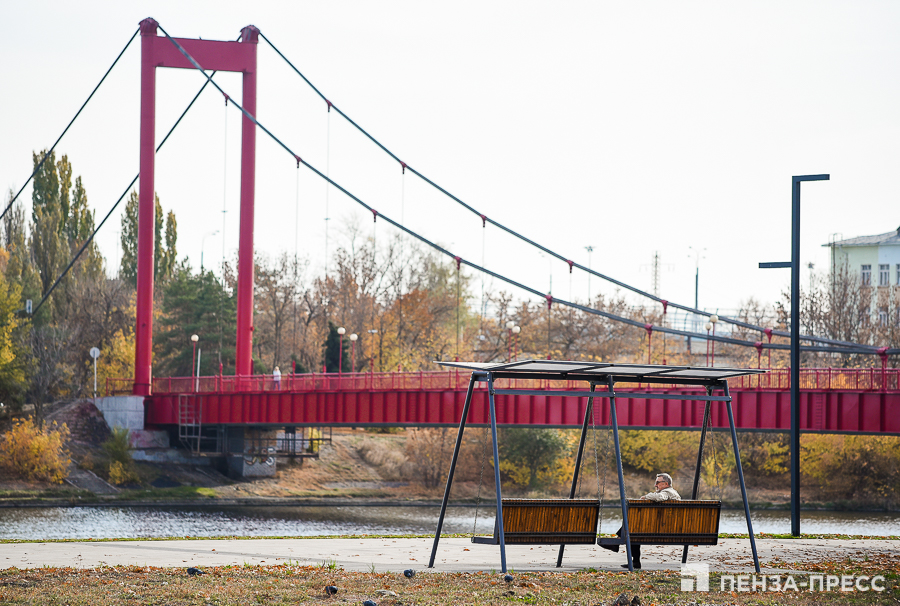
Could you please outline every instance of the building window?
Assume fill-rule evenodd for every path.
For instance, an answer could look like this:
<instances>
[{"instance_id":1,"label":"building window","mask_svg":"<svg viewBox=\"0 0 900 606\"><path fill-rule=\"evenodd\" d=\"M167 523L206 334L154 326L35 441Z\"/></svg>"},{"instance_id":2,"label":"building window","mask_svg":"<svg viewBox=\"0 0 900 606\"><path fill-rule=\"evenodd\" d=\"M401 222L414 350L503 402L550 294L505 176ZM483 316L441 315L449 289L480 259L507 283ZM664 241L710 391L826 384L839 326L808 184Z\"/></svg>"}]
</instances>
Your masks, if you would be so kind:
<instances>
[{"instance_id":1,"label":"building window","mask_svg":"<svg viewBox=\"0 0 900 606\"><path fill-rule=\"evenodd\" d=\"M888 310L885 306L881 308L879 308L878 315L879 322L879 326L883 327L887 327L888 323Z\"/></svg>"},{"instance_id":2,"label":"building window","mask_svg":"<svg viewBox=\"0 0 900 606\"><path fill-rule=\"evenodd\" d=\"M879 264L879 286L890 286L889 275L889 264Z\"/></svg>"},{"instance_id":3,"label":"building window","mask_svg":"<svg viewBox=\"0 0 900 606\"><path fill-rule=\"evenodd\" d=\"M861 265L861 282L863 286L871 286L871 265Z\"/></svg>"}]
</instances>

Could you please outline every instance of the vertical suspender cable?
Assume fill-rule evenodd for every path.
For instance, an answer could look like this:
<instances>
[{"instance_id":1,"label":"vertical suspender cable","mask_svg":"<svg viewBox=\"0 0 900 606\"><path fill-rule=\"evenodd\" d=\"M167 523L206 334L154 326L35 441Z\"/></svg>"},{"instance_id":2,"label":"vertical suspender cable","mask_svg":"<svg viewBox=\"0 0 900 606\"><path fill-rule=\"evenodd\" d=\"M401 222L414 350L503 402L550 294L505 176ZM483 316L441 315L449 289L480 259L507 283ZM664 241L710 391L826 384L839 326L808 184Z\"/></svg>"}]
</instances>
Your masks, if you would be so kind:
<instances>
[{"instance_id":1,"label":"vertical suspender cable","mask_svg":"<svg viewBox=\"0 0 900 606\"><path fill-rule=\"evenodd\" d=\"M480 332L483 336L484 326L484 318L486 314L485 285L485 274L481 272L481 287ZM486 222L483 220L482 245L482 267L485 267L486 233Z\"/></svg>"},{"instance_id":2,"label":"vertical suspender cable","mask_svg":"<svg viewBox=\"0 0 900 606\"><path fill-rule=\"evenodd\" d=\"M223 135L223 195L222 218L222 273L223 287L225 282L226 246L226 238L225 240L226 228L227 198L227 143L228 103L228 99L226 96L225 105Z\"/></svg>"},{"instance_id":3,"label":"vertical suspender cable","mask_svg":"<svg viewBox=\"0 0 900 606\"><path fill-rule=\"evenodd\" d=\"M460 329L460 291L461 287L460 280L460 268L457 264L457 290L456 313L456 361L459 361L459 351Z\"/></svg>"},{"instance_id":4,"label":"vertical suspender cable","mask_svg":"<svg viewBox=\"0 0 900 606\"><path fill-rule=\"evenodd\" d=\"M295 216L295 245L293 271L294 283L292 288L297 288L298 278L299 221L299 207L300 163L297 161L296 176ZM297 293L293 292L294 323L292 337L292 355L297 355L296 346L298 333L297 300Z\"/></svg>"},{"instance_id":5,"label":"vertical suspender cable","mask_svg":"<svg viewBox=\"0 0 900 606\"><path fill-rule=\"evenodd\" d=\"M327 285L328 273L328 267L329 221L329 203L330 181L326 178L325 207L325 277ZM327 120L326 145L326 177L330 177L330 128L331 104L328 105Z\"/></svg>"},{"instance_id":6,"label":"vertical suspender cable","mask_svg":"<svg viewBox=\"0 0 900 606\"><path fill-rule=\"evenodd\" d=\"M228 98L226 95L225 100L225 104L223 134L223 195L222 218L222 250L221 267L222 287L224 292L226 281L226 237L227 189L227 148ZM220 298L220 308L217 314L217 320L219 336L219 346L218 359L220 366L223 362L222 357L222 352L224 344L224 323L222 319L224 315L224 296Z\"/></svg>"}]
</instances>

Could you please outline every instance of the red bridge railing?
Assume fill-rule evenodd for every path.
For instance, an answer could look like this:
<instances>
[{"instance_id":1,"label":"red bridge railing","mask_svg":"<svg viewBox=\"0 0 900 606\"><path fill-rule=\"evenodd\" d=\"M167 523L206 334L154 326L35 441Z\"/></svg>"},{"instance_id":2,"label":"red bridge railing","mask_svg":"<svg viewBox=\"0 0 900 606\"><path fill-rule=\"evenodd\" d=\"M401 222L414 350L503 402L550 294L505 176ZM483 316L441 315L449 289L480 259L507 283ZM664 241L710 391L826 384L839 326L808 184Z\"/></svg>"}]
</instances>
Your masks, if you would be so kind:
<instances>
[{"instance_id":1,"label":"red bridge railing","mask_svg":"<svg viewBox=\"0 0 900 606\"><path fill-rule=\"evenodd\" d=\"M270 375L233 376L225 375L193 377L157 377L152 380L152 394L265 392L274 391L309 392L360 391L414 391L465 390L469 379L467 371L436 371L373 373L320 373L283 375L279 383ZM832 391L900 391L900 368L867 368L859 369L836 368L805 368L800 371L801 389ZM739 377L728 381L731 389L787 391L790 387L790 368L771 369L767 374ZM495 384L498 388L555 389L584 389L584 383L580 381L517 380L498 380ZM106 395L132 394L133 378L106 378Z\"/></svg>"}]
</instances>

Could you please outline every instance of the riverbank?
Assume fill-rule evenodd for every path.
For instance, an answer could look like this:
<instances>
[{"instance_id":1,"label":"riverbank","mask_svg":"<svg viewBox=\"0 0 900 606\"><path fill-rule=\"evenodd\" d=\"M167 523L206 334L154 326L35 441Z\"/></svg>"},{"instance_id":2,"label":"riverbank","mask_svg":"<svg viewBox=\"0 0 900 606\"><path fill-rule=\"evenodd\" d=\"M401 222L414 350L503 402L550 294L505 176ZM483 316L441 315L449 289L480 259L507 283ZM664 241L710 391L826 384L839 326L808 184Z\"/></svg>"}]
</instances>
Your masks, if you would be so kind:
<instances>
[{"instance_id":1,"label":"riverbank","mask_svg":"<svg viewBox=\"0 0 900 606\"><path fill-rule=\"evenodd\" d=\"M229 507L323 507L440 507L440 500L408 498L404 499L390 498L356 498L339 496L329 497L250 497L232 498L220 496L212 491L202 489L169 493L164 490L142 492L150 493L149 497L133 499L129 494L99 495L85 491L75 491L62 497L47 497L43 491L37 491L30 498L5 498L0 495L0 508L110 507L206 507L210 508ZM815 503L802 506L801 512L848 512L896 513L895 510L870 507L849 508L848 504ZM750 502L750 510L755 511L790 511L790 503ZM722 510L743 511L743 503L722 501ZM480 506L473 500L452 501L449 506L474 508ZM602 504L603 509L618 510L621 505L614 499ZM482 501L481 508L491 505Z\"/></svg>"},{"instance_id":2,"label":"riverbank","mask_svg":"<svg viewBox=\"0 0 900 606\"><path fill-rule=\"evenodd\" d=\"M297 461L278 460L276 477L239 480L228 478L209 466L174 465L140 462L135 465L139 481L134 485L112 486L97 477L104 490L85 490L91 484L67 485L30 484L20 481L0 481L0 508L109 507L228 507L379 506L434 505L443 496L443 481L436 486L425 486L408 471L407 435L400 433L381 434L343 428L334 430L332 441L322 444L320 458ZM473 506L479 493L477 460L472 458L476 453L464 449L464 460L453 486L452 499L457 507ZM785 511L789 509L789 494L782 488L750 487L748 493L753 511ZM803 505L803 511L892 511L871 503L806 501ZM72 472L83 475L98 459L98 445L80 441L72 451ZM701 498L721 498L724 509L743 509L738 485L722 486L722 493L710 487L701 488ZM626 492L632 495L647 492L647 474L630 472L625 474ZM504 496L542 498L559 497L556 492L523 493L504 485ZM604 504L613 509L618 507L618 486L611 482L605 493ZM492 482L486 481L480 492L484 503L486 493L492 492Z\"/></svg>"}]
</instances>

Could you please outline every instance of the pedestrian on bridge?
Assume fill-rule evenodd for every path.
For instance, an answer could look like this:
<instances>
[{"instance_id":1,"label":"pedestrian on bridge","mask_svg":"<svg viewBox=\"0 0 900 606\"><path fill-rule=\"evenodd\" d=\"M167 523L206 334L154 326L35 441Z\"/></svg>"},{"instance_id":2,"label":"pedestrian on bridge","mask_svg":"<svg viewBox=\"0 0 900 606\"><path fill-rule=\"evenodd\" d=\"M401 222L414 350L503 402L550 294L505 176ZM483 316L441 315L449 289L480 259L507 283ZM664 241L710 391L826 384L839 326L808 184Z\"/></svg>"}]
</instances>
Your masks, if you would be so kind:
<instances>
[{"instance_id":1,"label":"pedestrian on bridge","mask_svg":"<svg viewBox=\"0 0 900 606\"><path fill-rule=\"evenodd\" d=\"M275 366L273 373L273 377L274 387L275 390L281 390L281 373L279 367Z\"/></svg>"}]
</instances>

